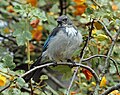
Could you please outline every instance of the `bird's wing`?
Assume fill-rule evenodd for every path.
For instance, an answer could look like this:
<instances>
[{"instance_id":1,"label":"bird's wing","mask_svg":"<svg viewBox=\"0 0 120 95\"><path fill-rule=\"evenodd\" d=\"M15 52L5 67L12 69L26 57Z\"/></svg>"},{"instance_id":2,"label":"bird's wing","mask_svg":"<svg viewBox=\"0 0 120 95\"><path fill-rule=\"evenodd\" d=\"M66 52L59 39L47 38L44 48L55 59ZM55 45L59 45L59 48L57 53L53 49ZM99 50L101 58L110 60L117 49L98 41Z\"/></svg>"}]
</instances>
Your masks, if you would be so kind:
<instances>
[{"instance_id":1,"label":"bird's wing","mask_svg":"<svg viewBox=\"0 0 120 95\"><path fill-rule=\"evenodd\" d=\"M43 53L47 48L48 46L51 41L59 31L60 31L61 27L57 27L55 28L54 28L50 35L48 37L44 44L43 49Z\"/></svg>"}]
</instances>

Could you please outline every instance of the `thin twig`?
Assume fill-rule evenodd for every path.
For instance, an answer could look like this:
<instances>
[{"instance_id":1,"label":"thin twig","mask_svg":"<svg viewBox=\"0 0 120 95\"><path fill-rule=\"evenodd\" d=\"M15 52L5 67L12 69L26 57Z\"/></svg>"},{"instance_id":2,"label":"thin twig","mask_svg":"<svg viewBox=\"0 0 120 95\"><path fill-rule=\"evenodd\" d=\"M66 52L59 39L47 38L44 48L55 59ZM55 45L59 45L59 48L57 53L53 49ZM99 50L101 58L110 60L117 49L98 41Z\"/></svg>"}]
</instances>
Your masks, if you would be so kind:
<instances>
[{"instance_id":1,"label":"thin twig","mask_svg":"<svg viewBox=\"0 0 120 95\"><path fill-rule=\"evenodd\" d=\"M29 88L23 87L22 86L21 91L25 91L26 92L31 93L31 90ZM35 92L33 92L33 95L39 95Z\"/></svg>"},{"instance_id":2,"label":"thin twig","mask_svg":"<svg viewBox=\"0 0 120 95\"><path fill-rule=\"evenodd\" d=\"M35 67L31 69L25 73L20 76L20 77L24 77L30 73L40 68L46 67L49 66L56 64L54 63L48 63L38 66Z\"/></svg>"},{"instance_id":3,"label":"thin twig","mask_svg":"<svg viewBox=\"0 0 120 95\"><path fill-rule=\"evenodd\" d=\"M102 95L107 95L111 92L115 90L116 90L120 89L120 83L116 85L111 87L106 90L104 90L106 91L101 94ZM117 95L117 94L116 93L116 95Z\"/></svg>"},{"instance_id":4,"label":"thin twig","mask_svg":"<svg viewBox=\"0 0 120 95\"><path fill-rule=\"evenodd\" d=\"M95 55L91 56L88 58L82 60L82 62L84 62L92 59L98 57L102 57L107 58L107 56L105 55ZM115 60L110 57L110 60L113 62L116 69L117 74L120 76L120 75L119 71L118 66Z\"/></svg>"},{"instance_id":5,"label":"thin twig","mask_svg":"<svg viewBox=\"0 0 120 95\"><path fill-rule=\"evenodd\" d=\"M63 13L63 1L65 0L59 0L60 8L60 17Z\"/></svg>"},{"instance_id":6,"label":"thin twig","mask_svg":"<svg viewBox=\"0 0 120 95\"><path fill-rule=\"evenodd\" d=\"M51 80L59 86L59 87L64 88L65 88L64 84L63 84L58 80L50 73L46 70L44 69L41 71L47 75L47 76L51 78Z\"/></svg>"},{"instance_id":7,"label":"thin twig","mask_svg":"<svg viewBox=\"0 0 120 95\"><path fill-rule=\"evenodd\" d=\"M1 34L0 33L0 37L1 37L8 40L13 42L13 43L17 45L16 41L12 39Z\"/></svg>"},{"instance_id":8,"label":"thin twig","mask_svg":"<svg viewBox=\"0 0 120 95\"><path fill-rule=\"evenodd\" d=\"M11 17L11 19L16 21L17 23L19 20L18 16L15 15L7 11L4 11L1 7L0 10L0 14L4 15L2 14L7 15L10 17Z\"/></svg>"},{"instance_id":9,"label":"thin twig","mask_svg":"<svg viewBox=\"0 0 120 95\"><path fill-rule=\"evenodd\" d=\"M67 7L67 2L68 1L64 0L64 6L66 6L62 8L65 10L65 14L64 12L65 16L67 12L66 7L67 9L66 5Z\"/></svg>"},{"instance_id":10,"label":"thin twig","mask_svg":"<svg viewBox=\"0 0 120 95\"><path fill-rule=\"evenodd\" d=\"M101 8L101 5L94 0L91 0L94 4L100 8Z\"/></svg>"},{"instance_id":11,"label":"thin twig","mask_svg":"<svg viewBox=\"0 0 120 95\"><path fill-rule=\"evenodd\" d=\"M74 65L71 63L61 62L56 64L61 65L71 65L75 67L81 67L86 69L90 71L91 72L95 79L96 83L99 83L100 82L99 78L97 74L91 67L84 65L80 63L75 63Z\"/></svg>"},{"instance_id":12,"label":"thin twig","mask_svg":"<svg viewBox=\"0 0 120 95\"><path fill-rule=\"evenodd\" d=\"M109 61L111 54L115 45L115 43L119 35L120 31L120 26L118 30L118 31L115 36L114 40L113 40L107 55L107 57L105 61L105 65L101 75L101 79L103 77L106 72L106 71L109 66L110 65L108 61Z\"/></svg>"},{"instance_id":13,"label":"thin twig","mask_svg":"<svg viewBox=\"0 0 120 95\"><path fill-rule=\"evenodd\" d=\"M112 37L111 33L109 31L103 22L98 19L96 20L104 27L105 31L105 33L109 36L112 41L114 40Z\"/></svg>"},{"instance_id":14,"label":"thin twig","mask_svg":"<svg viewBox=\"0 0 120 95\"><path fill-rule=\"evenodd\" d=\"M0 93L10 87L10 86L12 82L9 83L4 87L1 89L0 88Z\"/></svg>"},{"instance_id":15,"label":"thin twig","mask_svg":"<svg viewBox=\"0 0 120 95\"><path fill-rule=\"evenodd\" d=\"M88 43L90 39L93 28L94 19L91 21L91 25L89 34L85 44L81 52L80 57L81 59L79 63L81 64L84 56L85 54L86 49L88 45ZM66 93L68 95L69 95L70 90L72 86L74 80L76 76L77 72L80 67L79 65L75 70L71 81Z\"/></svg>"}]
</instances>

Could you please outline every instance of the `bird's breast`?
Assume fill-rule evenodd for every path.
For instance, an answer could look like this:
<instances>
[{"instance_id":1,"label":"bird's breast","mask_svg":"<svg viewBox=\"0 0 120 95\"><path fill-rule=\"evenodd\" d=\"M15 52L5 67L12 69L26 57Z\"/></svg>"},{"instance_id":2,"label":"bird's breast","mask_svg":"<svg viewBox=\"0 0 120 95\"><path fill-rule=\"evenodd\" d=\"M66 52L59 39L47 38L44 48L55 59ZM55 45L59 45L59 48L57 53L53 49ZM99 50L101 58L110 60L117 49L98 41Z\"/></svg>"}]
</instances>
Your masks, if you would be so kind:
<instances>
[{"instance_id":1,"label":"bird's breast","mask_svg":"<svg viewBox=\"0 0 120 95\"><path fill-rule=\"evenodd\" d=\"M78 32L74 27L66 27L65 29L66 31L64 32L66 32L68 36L76 36Z\"/></svg>"},{"instance_id":2,"label":"bird's breast","mask_svg":"<svg viewBox=\"0 0 120 95\"><path fill-rule=\"evenodd\" d=\"M72 28L67 28L63 29L59 30L59 31L55 37L51 40L48 46L46 53L47 56L49 56L49 58L56 60L58 60L69 59L72 55L76 49L78 49L80 45L82 42L82 36L76 29Z\"/></svg>"}]
</instances>

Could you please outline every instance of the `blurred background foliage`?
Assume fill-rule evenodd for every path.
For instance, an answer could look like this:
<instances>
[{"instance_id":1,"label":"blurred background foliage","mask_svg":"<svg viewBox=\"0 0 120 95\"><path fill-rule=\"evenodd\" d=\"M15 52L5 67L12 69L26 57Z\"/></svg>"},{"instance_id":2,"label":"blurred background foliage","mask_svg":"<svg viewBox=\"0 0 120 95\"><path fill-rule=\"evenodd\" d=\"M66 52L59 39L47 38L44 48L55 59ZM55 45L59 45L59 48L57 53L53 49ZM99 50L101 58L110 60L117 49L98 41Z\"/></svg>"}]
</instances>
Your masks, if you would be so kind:
<instances>
[{"instance_id":1,"label":"blurred background foliage","mask_svg":"<svg viewBox=\"0 0 120 95\"><path fill-rule=\"evenodd\" d=\"M64 14L68 15L72 20L79 32L81 32L84 40L86 40L90 30L90 25L91 19L97 19L103 22L108 29L112 35L114 37L120 25L120 4L119 0L0 0L0 86L1 90L5 86L10 85L9 88L0 93L0 95L29 95L30 91L29 86L22 78L18 78L19 75L23 74L27 71L30 64L34 62L36 58L40 55L44 42L50 33L57 25L56 19L61 15ZM104 27L98 21L94 21L94 28L92 31L92 37L87 48L86 53L84 57L85 58L98 54L106 55L110 47L112 41L105 33ZM48 85L42 85L48 90L45 92L41 90L42 86L38 85L37 83L33 85L35 95L45 95L45 93L48 95L64 95L66 89L69 84L73 69L70 69L68 66L64 71L64 67L59 67L51 67L55 70L58 70L64 76L60 78L63 80L58 79L61 77L55 78L62 83L64 88L58 87L51 83L53 81L48 79L49 75L42 77L42 80L48 80L48 82L55 86L57 88L53 88ZM95 81L92 75L88 70L80 68L73 86L71 90L71 95L92 95L95 85ZM108 61L111 63L109 67L109 71L103 79L102 79L100 87L100 94L107 88L116 84L120 82L120 77L116 73L116 69L112 62ZM91 60L83 63L93 68L98 75L100 74L105 64L105 58L95 58ZM112 57L117 63L119 69L120 71L120 37L119 37L112 52ZM73 61L79 62L79 55L82 48L84 44L84 41L83 44L80 48L80 50L76 51L73 57ZM29 48L31 58L28 63L28 52L27 47ZM118 95L120 94L118 90L111 93ZM15 82L12 81L16 78ZM67 82L63 81L67 79Z\"/></svg>"}]
</instances>

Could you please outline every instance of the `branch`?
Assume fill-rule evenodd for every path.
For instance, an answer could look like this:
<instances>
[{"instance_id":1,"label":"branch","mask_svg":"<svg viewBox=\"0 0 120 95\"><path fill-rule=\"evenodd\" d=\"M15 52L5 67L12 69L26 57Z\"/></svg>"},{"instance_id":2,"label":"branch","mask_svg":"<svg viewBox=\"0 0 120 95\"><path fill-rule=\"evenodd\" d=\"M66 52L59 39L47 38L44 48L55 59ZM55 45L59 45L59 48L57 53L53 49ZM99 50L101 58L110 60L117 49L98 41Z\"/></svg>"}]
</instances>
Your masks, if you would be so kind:
<instances>
[{"instance_id":1,"label":"branch","mask_svg":"<svg viewBox=\"0 0 120 95\"><path fill-rule=\"evenodd\" d=\"M109 36L112 41L114 40L112 37L111 33L109 31L103 22L97 19L98 22L104 27L105 31L105 33Z\"/></svg>"},{"instance_id":2,"label":"branch","mask_svg":"<svg viewBox=\"0 0 120 95\"><path fill-rule=\"evenodd\" d=\"M30 73L40 68L46 67L49 66L56 64L54 63L48 63L38 66L35 67L31 69L19 77L24 77Z\"/></svg>"},{"instance_id":3,"label":"branch","mask_svg":"<svg viewBox=\"0 0 120 95\"><path fill-rule=\"evenodd\" d=\"M13 81L15 80L11 81L4 87L0 89L0 93L5 90L11 86L12 82L15 82ZM30 90L24 87L23 86L21 90L27 91L28 92L32 92ZM37 95L35 92L34 95Z\"/></svg>"},{"instance_id":4,"label":"branch","mask_svg":"<svg viewBox=\"0 0 120 95\"><path fill-rule=\"evenodd\" d=\"M105 55L95 55L91 56L88 58L82 60L82 62L84 62L92 59L98 57L102 57L107 58L107 56ZM119 71L118 66L115 60L110 57L110 60L113 62L116 69L117 74L120 76L120 75Z\"/></svg>"},{"instance_id":5,"label":"branch","mask_svg":"<svg viewBox=\"0 0 120 95\"><path fill-rule=\"evenodd\" d=\"M9 88L12 83L11 81L10 83L9 83L4 87L1 89L0 88L0 93L8 88Z\"/></svg>"},{"instance_id":6,"label":"branch","mask_svg":"<svg viewBox=\"0 0 120 95\"><path fill-rule=\"evenodd\" d=\"M110 58L112 52L116 41L119 35L120 31L120 26L118 30L118 31L115 36L115 37L112 42L111 46L108 52L107 57L105 61L105 66L102 72L101 78L102 77L103 77L106 72L106 71L109 66L109 62L108 62Z\"/></svg>"},{"instance_id":7,"label":"branch","mask_svg":"<svg viewBox=\"0 0 120 95\"><path fill-rule=\"evenodd\" d=\"M60 62L56 64L61 65L69 65L76 67L81 67L86 69L90 71L94 77L97 84L98 83L100 82L99 78L97 74L91 67L84 65L80 63L76 63L73 65L73 63Z\"/></svg>"},{"instance_id":8,"label":"branch","mask_svg":"<svg viewBox=\"0 0 120 95\"><path fill-rule=\"evenodd\" d=\"M116 90L120 89L120 83L116 85L111 87L106 90L104 90L106 91L101 94L102 95L107 95L111 92L115 90Z\"/></svg>"},{"instance_id":9,"label":"branch","mask_svg":"<svg viewBox=\"0 0 120 95\"><path fill-rule=\"evenodd\" d=\"M76 67L81 67L86 69L90 71L94 77L97 83L98 82L100 81L98 76L94 70L90 67L82 64L80 63L75 63L73 66L73 63L59 62L57 62L57 65L64 65ZM28 71L19 77L23 77L27 75L35 70L49 66L52 66L56 63L48 63L38 66L35 67Z\"/></svg>"},{"instance_id":10,"label":"branch","mask_svg":"<svg viewBox=\"0 0 120 95\"><path fill-rule=\"evenodd\" d=\"M4 11L1 7L0 10L0 14L4 15L3 14L10 16L8 17L12 17L10 18L14 20L17 22L19 21L18 16L15 15L6 11Z\"/></svg>"},{"instance_id":11,"label":"branch","mask_svg":"<svg viewBox=\"0 0 120 95\"><path fill-rule=\"evenodd\" d=\"M8 40L13 42L13 43L17 45L17 43L12 39L8 37L4 36L1 34L0 33L0 37L1 37Z\"/></svg>"},{"instance_id":12,"label":"branch","mask_svg":"<svg viewBox=\"0 0 120 95\"><path fill-rule=\"evenodd\" d=\"M100 8L103 6L99 4L95 1L95 0L91 0L94 4Z\"/></svg>"},{"instance_id":13,"label":"branch","mask_svg":"<svg viewBox=\"0 0 120 95\"><path fill-rule=\"evenodd\" d=\"M63 13L63 0L59 0L60 8L60 17Z\"/></svg>"},{"instance_id":14,"label":"branch","mask_svg":"<svg viewBox=\"0 0 120 95\"><path fill-rule=\"evenodd\" d=\"M50 73L46 70L44 69L43 68L43 73L44 73L49 77L50 77L52 81L58 85L59 87L64 88L65 88L64 84L62 83L58 80Z\"/></svg>"}]
</instances>

